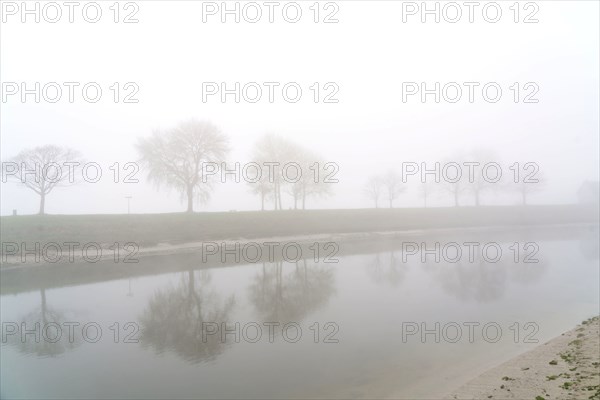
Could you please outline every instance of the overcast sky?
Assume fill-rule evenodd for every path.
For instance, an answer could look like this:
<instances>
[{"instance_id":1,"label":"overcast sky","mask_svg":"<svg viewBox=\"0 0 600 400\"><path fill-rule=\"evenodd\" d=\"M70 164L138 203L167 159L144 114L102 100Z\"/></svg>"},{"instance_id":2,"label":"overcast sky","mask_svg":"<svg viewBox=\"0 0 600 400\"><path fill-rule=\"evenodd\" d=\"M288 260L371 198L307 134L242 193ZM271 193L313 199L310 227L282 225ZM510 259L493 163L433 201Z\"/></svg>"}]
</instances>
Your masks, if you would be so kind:
<instances>
[{"instance_id":1,"label":"overcast sky","mask_svg":"<svg viewBox=\"0 0 600 400\"><path fill-rule=\"evenodd\" d=\"M576 201L576 190L584 180L598 180L599 148L599 3L595 1L538 1L537 23L514 23L511 2L499 2L503 13L499 23L485 22L480 7L475 10L473 24L465 14L458 23L420 21L419 13L402 22L403 3L391 1L336 1L338 23L313 23L312 2L299 2L304 14L297 24L283 20L280 7L275 9L273 24L265 14L258 23L228 21L221 24L219 13L203 21L203 3L192 1L140 1L135 16L139 23L113 23L112 2L100 2L103 13L99 23L84 22L79 8L74 11L75 23L69 23L65 14L58 23L20 21L20 15L4 15L1 31L0 81L28 84L54 82L97 82L103 89L102 99L94 104L83 101L80 89L75 89L75 102L69 103L65 92L58 103L34 102L31 95L24 104L16 94L1 103L1 157L4 162L25 148L49 143L78 149L88 161L98 162L108 176L110 164L138 160L134 145L138 138L150 135L154 129L166 129L190 118L212 120L230 139L232 149L228 161L249 161L254 142L266 132L282 135L320 153L325 160L338 163L340 168L333 198L309 203L309 207L348 208L372 206L361 190L368 176L400 166L403 161L430 162L452 159L455 154L477 148L495 149L505 167L515 162L537 162L547 181L546 189L532 198L532 203L568 203ZM126 196L132 196L132 212L168 212L185 210L177 193L154 189L139 171L140 184L114 184L108 179L55 190L46 200L47 213L126 213ZM202 82L281 82L296 82L304 89L300 102L286 103L277 88L274 104L264 98L257 103L221 103L216 95L202 102ZM402 82L480 82L497 82L504 91L498 103L485 102L476 88L474 103L469 103L464 92L460 102L421 103L418 96L402 101ZM210 202L196 209L212 211L257 209L261 203L244 184L217 185ZM19 214L37 213L39 198L32 192L13 183L2 184L1 211L3 216L18 208ZM113 103L109 87L115 82L133 82L139 86L136 104ZM314 103L309 87L315 82L333 82L339 86L336 104ZM539 86L538 103L514 103L511 84L533 82ZM399 206L419 205L416 187L409 185L407 192L395 203ZM519 201L516 195L490 195L487 204L513 204ZM320 19L336 9L321 2ZM438 198L436 205L451 205L451 200ZM535 9L520 9L520 20ZM120 20L135 8L121 9ZM290 198L284 198L284 207L292 206ZM530 92L521 88L521 97Z\"/></svg>"}]
</instances>

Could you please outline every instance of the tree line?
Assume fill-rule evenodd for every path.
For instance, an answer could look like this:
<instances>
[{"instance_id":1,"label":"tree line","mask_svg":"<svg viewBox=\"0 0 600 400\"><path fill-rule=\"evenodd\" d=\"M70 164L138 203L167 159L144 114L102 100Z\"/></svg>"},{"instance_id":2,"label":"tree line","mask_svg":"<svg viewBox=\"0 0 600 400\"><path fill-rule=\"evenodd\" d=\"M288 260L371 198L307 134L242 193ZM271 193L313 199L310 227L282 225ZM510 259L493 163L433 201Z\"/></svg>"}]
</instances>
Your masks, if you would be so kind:
<instances>
[{"instance_id":1,"label":"tree line","mask_svg":"<svg viewBox=\"0 0 600 400\"><path fill-rule=\"evenodd\" d=\"M186 212L194 212L194 204L207 202L215 186L216 180L214 174L209 175L204 166L208 163L223 169L231 149L228 137L216 126L210 122L191 119L166 130L157 130L147 137L139 138L135 145L139 158L138 162L146 169L148 179L158 190L163 187L176 190L187 205ZM259 169L255 179L247 182L250 192L259 197L262 211L270 206L275 210L284 210L284 196L289 196L293 209L305 209L309 198L320 198L332 195L332 185L323 177L327 175L326 167L331 163L325 163L319 154L301 145L277 135L267 134L255 142L250 162ZM12 165L30 173L7 174L3 165L3 178L7 176L17 181L40 196L39 214L44 214L46 198L55 188L74 184L71 174L49 176L46 169L39 166L58 165L76 169L84 162L79 152L69 148L52 145L45 145L22 151L11 159ZM425 208L432 196L441 195L452 198L454 206L460 206L460 200L466 196L472 196L474 204L478 206L484 193L502 191L517 191L524 206L530 194L543 188L544 178L538 173L538 184L533 184L522 182L506 184L491 183L476 174L473 181L419 183L419 194ZM394 203L406 190L405 180L396 170L390 171L369 177L362 191L378 209L382 200L389 208L394 208ZM493 151L480 149L451 159L478 161L485 165L486 160L498 160L497 155ZM292 161L298 172L293 180L285 179L281 169ZM31 174L37 168L41 173Z\"/></svg>"},{"instance_id":2,"label":"tree line","mask_svg":"<svg viewBox=\"0 0 600 400\"><path fill-rule=\"evenodd\" d=\"M163 187L176 190L187 204L186 212L194 212L194 203L204 203L208 201L216 183L216 176L209 176L204 166L209 163L217 166L226 165L226 159L231 149L228 137L216 126L209 122L192 119L181 123L171 129L154 131L150 136L139 138L135 145L139 158L138 162L146 169L148 180L159 189ZM252 154L252 164L261 167L254 179L248 182L249 191L260 198L261 210L265 210L269 200L276 211L284 209L283 196L290 195L294 209L305 208L309 198L328 196L332 194L331 185L316 177L325 175L323 160L320 155L294 142L273 134L266 134L255 144ZM74 172L84 161L79 151L54 145L44 145L22 151L9 161L21 171L5 174L3 162L3 175L23 185L40 196L39 214L45 214L46 197L56 188L74 184L71 174L57 174L55 170L45 167L54 165L60 168L67 166ZM299 172L291 181L282 178L281 167L291 161L296 165Z\"/></svg>"},{"instance_id":3,"label":"tree line","mask_svg":"<svg viewBox=\"0 0 600 400\"><path fill-rule=\"evenodd\" d=\"M527 201L530 195L544 189L546 182L545 175L538 170L526 172L511 169L512 168L524 168L517 163L510 167L511 176L502 178L498 177L498 181L494 182L482 173L478 171L467 178L463 177L455 182L442 179L438 181L428 178L421 177L417 187L423 207L427 207L431 199L436 196L449 197L455 207L460 206L465 197L470 198L475 206L481 206L483 195L487 193L495 194L502 193L518 193L521 205L527 205ZM371 200L376 208L380 208L380 201L384 201L389 208L393 208L395 202L407 189L407 177L392 168L385 173L369 177L363 188L363 194ZM491 160L499 160L499 156L494 151L486 149L478 149L462 154L457 154L447 160L446 164L452 163L456 165L485 165ZM431 170L428 175L432 175Z\"/></svg>"}]
</instances>

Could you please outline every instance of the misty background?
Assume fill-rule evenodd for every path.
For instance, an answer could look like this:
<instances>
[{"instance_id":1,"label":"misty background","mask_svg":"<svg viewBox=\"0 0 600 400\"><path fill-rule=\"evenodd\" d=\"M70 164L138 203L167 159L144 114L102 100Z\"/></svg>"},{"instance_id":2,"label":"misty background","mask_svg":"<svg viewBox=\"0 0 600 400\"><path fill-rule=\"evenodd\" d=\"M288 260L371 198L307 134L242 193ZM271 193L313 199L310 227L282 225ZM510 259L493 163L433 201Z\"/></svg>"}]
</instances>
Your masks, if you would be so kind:
<instances>
[{"instance_id":1,"label":"misty background","mask_svg":"<svg viewBox=\"0 0 600 400\"><path fill-rule=\"evenodd\" d=\"M75 23L20 23L16 16L1 25L1 82L92 82L97 82L105 89L101 101L91 105L79 97L72 105L64 98L56 104L21 102L18 95L1 104L0 158L5 162L24 149L50 143L79 150L86 161L100 163L106 176L98 183L85 183L51 192L46 202L46 212L54 214L127 213L127 196L132 196L131 213L145 213L185 211L185 205L176 191L156 190L141 169L138 184L113 183L108 169L112 164L138 161L135 143L158 129L169 129L190 118L209 120L229 137L231 149L227 162L250 162L254 145L265 133L273 133L300 144L340 167L332 197L310 200L306 208L372 208L374 202L362 192L369 176L401 167L402 162L431 162L453 160L454 155L481 148L495 150L504 169L515 162L537 162L546 180L544 190L531 196L530 204L576 203L578 189L585 180L598 180L599 148L599 3L587 1L539 3L538 24L515 24L509 14L496 24L487 23L476 13L476 22L420 23L418 15L402 23L402 2L339 2L338 24L313 23L309 14L296 24L287 23L279 16L274 23L221 23L217 15L202 24L202 3L184 2L139 2L138 24L115 24L108 15L95 25L78 18ZM217 95L202 103L202 82L267 82L298 82L305 90L301 101L292 105L279 98L275 103L220 103ZM469 82L498 82L504 90L502 101L493 104L483 101L478 90L473 105L464 98L457 104L412 101L402 103L402 82ZM208 203L195 208L200 211L259 210L261 198L251 193L246 183L217 184ZM40 198L30 190L11 182L1 184L1 215L37 213ZM135 82L140 87L137 104L113 103L108 87L115 82ZM537 104L514 103L508 87L515 83L536 82L540 88ZM315 83L335 82L339 87L337 104L314 103L308 87ZM395 202L396 207L421 206L416 179ZM495 194L487 193L481 204L519 204L518 193ZM439 196L430 205L452 206L452 198ZM291 196L284 197L284 209L293 206Z\"/></svg>"}]
</instances>

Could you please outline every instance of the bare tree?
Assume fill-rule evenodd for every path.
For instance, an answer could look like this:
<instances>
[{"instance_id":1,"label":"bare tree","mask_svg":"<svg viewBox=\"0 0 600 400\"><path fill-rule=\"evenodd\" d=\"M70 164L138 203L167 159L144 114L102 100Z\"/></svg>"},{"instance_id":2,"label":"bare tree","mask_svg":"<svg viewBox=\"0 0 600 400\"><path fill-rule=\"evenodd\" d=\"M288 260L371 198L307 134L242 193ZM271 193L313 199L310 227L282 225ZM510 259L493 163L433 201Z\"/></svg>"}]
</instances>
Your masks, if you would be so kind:
<instances>
[{"instance_id":1,"label":"bare tree","mask_svg":"<svg viewBox=\"0 0 600 400\"><path fill-rule=\"evenodd\" d=\"M282 193L286 192L293 198L294 209L298 209L300 203L303 210L309 197L326 196L331 194L331 185L323 180L327 174L324 167L325 165L320 156L293 142L272 134L264 135L256 144L253 155L253 161L265 166L264 170L268 177L267 183L271 186L269 193L274 201L274 209L283 209L282 198ZM260 194L264 190L256 187L256 193Z\"/></svg>"},{"instance_id":2,"label":"bare tree","mask_svg":"<svg viewBox=\"0 0 600 400\"><path fill-rule=\"evenodd\" d=\"M252 193L260 196L261 200L261 211L265 211L265 201L267 197L273 195L273 185L269 180L268 171L265 171L262 167L260 171L261 175L260 178L255 182L249 182L250 189Z\"/></svg>"},{"instance_id":3,"label":"bare tree","mask_svg":"<svg viewBox=\"0 0 600 400\"><path fill-rule=\"evenodd\" d=\"M325 168L326 164L322 162L318 162L318 168L316 168L312 171L318 171L318 176L308 173L306 174L311 176L310 180L306 179L308 183L303 183L302 190L302 209L305 209L306 204L306 200L309 196L321 198L331 196L333 193L333 188L332 183L337 182L332 180L337 179L330 176L330 171Z\"/></svg>"},{"instance_id":4,"label":"bare tree","mask_svg":"<svg viewBox=\"0 0 600 400\"><path fill-rule=\"evenodd\" d=\"M284 178L289 184L286 191L291 195L294 204L293 208L298 210L298 203L301 199L305 204L306 195L307 190L311 183L310 181L311 175L306 173L309 171L310 163L310 156L306 150L300 146L296 144L289 143L289 156L291 159L285 160L287 165L286 169L283 172ZM305 205L303 203L303 209Z\"/></svg>"},{"instance_id":5,"label":"bare tree","mask_svg":"<svg viewBox=\"0 0 600 400\"><path fill-rule=\"evenodd\" d=\"M293 181L297 179L297 181L291 183L289 191L294 200L294 209L298 209L298 203L300 200L302 209L306 209L306 202L309 197L324 197L332 194L331 185L326 181L329 172L325 170L325 163L320 156L302 147L296 145L292 147L292 153L293 161L299 169L300 176L291 176L293 168L288 168L288 174L287 179Z\"/></svg>"},{"instance_id":6,"label":"bare tree","mask_svg":"<svg viewBox=\"0 0 600 400\"><path fill-rule=\"evenodd\" d=\"M460 180L455 182L451 182L447 181L440 187L451 195L454 201L454 206L456 207L460 206L459 201L461 194L467 190L466 184Z\"/></svg>"},{"instance_id":7,"label":"bare tree","mask_svg":"<svg viewBox=\"0 0 600 400\"><path fill-rule=\"evenodd\" d=\"M274 201L274 210L283 208L281 195L282 191L282 187L285 183L282 177L281 168L286 161L290 159L291 147L290 142L278 136L271 134L267 134L260 139L255 145L254 150L253 159L260 164L265 166L268 176L268 181L272 187L272 197Z\"/></svg>"},{"instance_id":8,"label":"bare tree","mask_svg":"<svg viewBox=\"0 0 600 400\"><path fill-rule=\"evenodd\" d=\"M402 180L399 174L394 171L390 170L383 178L384 185L386 190L390 208L393 208L393 202L403 191L404 193L405 188L402 184Z\"/></svg>"},{"instance_id":9,"label":"bare tree","mask_svg":"<svg viewBox=\"0 0 600 400\"><path fill-rule=\"evenodd\" d=\"M375 204L375 208L379 208L378 206L380 197L382 193L384 184L383 179L379 176L371 176L365 185L364 189L364 193L373 200Z\"/></svg>"},{"instance_id":10,"label":"bare tree","mask_svg":"<svg viewBox=\"0 0 600 400\"><path fill-rule=\"evenodd\" d=\"M419 189L419 193L423 200L423 204L424 208L427 208L428 202L427 204L428 197L429 199L434 192L435 187L433 182L429 182L425 181L420 184Z\"/></svg>"},{"instance_id":11,"label":"bare tree","mask_svg":"<svg viewBox=\"0 0 600 400\"><path fill-rule=\"evenodd\" d=\"M491 189L491 185L487 182L481 177L477 176L474 181L469 184L468 190L473 193L475 202L475 206L479 206L481 203L481 194L487 190Z\"/></svg>"},{"instance_id":12,"label":"bare tree","mask_svg":"<svg viewBox=\"0 0 600 400\"><path fill-rule=\"evenodd\" d=\"M448 166L445 173L442 171L443 176L441 179L439 187L440 191L446 192L452 197L455 207L459 206L459 200L462 194L468 191L469 187L469 182L468 175L463 175L462 165L464 165L464 162L468 162L468 155L463 152L459 152L444 161L442 165Z\"/></svg>"},{"instance_id":13,"label":"bare tree","mask_svg":"<svg viewBox=\"0 0 600 400\"><path fill-rule=\"evenodd\" d=\"M539 171L535 177L528 178L524 178L520 179L518 183L513 183L514 190L520 195L521 205L527 205L527 199L530 194L536 193L543 190L546 185L546 180L544 176Z\"/></svg>"},{"instance_id":14,"label":"bare tree","mask_svg":"<svg viewBox=\"0 0 600 400\"><path fill-rule=\"evenodd\" d=\"M181 123L177 127L164 132L155 131L149 138L140 138L137 144L137 148L143 162L149 170L148 176L157 186L164 185L175 189L180 192L182 199L187 198L187 212L193 212L193 206L195 199L203 202L208 200L212 186L203 168L203 163L213 163L220 165L229 150L227 137L214 125L209 122L192 120Z\"/></svg>"},{"instance_id":15,"label":"bare tree","mask_svg":"<svg viewBox=\"0 0 600 400\"><path fill-rule=\"evenodd\" d=\"M499 158L495 151L488 149L475 149L467 155L469 162L474 163L471 167L473 171L469 172L468 181L468 185L465 186L465 189L473 194L476 206L481 205L481 197L483 193L490 191L495 188L493 181L496 177L487 177L483 175L490 173L491 169L485 169L486 164L500 161Z\"/></svg>"},{"instance_id":16,"label":"bare tree","mask_svg":"<svg viewBox=\"0 0 600 400\"><path fill-rule=\"evenodd\" d=\"M30 149L26 149L21 152L11 160L11 164L16 168L15 174L7 174L7 176L37 193L40 197L39 214L42 215L45 213L45 206L46 196L52 192L56 187L65 186L76 183L77 180L75 174L79 169L82 162L79 152L69 148L52 145L45 145Z\"/></svg>"}]
</instances>

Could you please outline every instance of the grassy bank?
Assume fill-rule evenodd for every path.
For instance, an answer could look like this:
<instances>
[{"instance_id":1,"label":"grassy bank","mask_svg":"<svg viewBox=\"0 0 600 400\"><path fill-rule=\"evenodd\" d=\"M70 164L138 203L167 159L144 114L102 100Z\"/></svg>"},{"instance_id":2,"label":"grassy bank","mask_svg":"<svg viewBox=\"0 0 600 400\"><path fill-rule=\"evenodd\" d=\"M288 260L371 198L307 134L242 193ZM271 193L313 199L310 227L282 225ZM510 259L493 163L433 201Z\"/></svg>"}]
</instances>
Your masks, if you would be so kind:
<instances>
[{"instance_id":1,"label":"grassy bank","mask_svg":"<svg viewBox=\"0 0 600 400\"><path fill-rule=\"evenodd\" d=\"M137 242L141 247L153 246L159 243L180 243L194 241L244 238L248 239L278 236L407 230L417 229L536 225L582 223L598 223L599 214L597 206L586 207L571 205L555 206L524 206L378 209L318 210L301 210L230 212L112 215L54 215L8 216L0 218L0 232L2 242L32 243L65 242L69 241L107 243Z\"/></svg>"},{"instance_id":2,"label":"grassy bank","mask_svg":"<svg viewBox=\"0 0 600 400\"><path fill-rule=\"evenodd\" d=\"M114 262L110 251L107 257L96 263L86 262L80 259L73 262L47 263L43 262L22 264L17 259L15 264L0 264L0 293L5 295L67 286L71 286L167 273L206 269L234 267L246 264L259 264L285 261L281 251L275 251L271 260L264 246L261 259L256 261L236 260L231 254L223 261L220 252L211 257L203 258L203 250L199 243L194 243L190 248L174 250L171 246L166 246L159 252L147 254L142 250L134 257L140 261L134 263ZM321 256L328 255L340 260L344 257L360 255L375 263L387 260L395 253L397 258L404 242L420 242L425 240L429 243L438 242L446 243L452 241L459 243L479 241L484 242L509 243L516 241L546 242L546 246L552 246L552 242L573 241L585 257L597 257L598 227L587 225L559 225L540 227L481 228L430 230L423 236L419 231L380 233L368 233L324 235L311 235L300 238L291 237L286 239L276 240L282 243L297 243L301 248L301 265L305 262L314 263L314 243L318 242L322 244L334 242L337 246L334 250L319 245ZM505 268L505 263L495 264L497 268ZM322 258L317 264L327 265ZM418 259L412 258L408 262L418 262ZM255 239L258 244L262 243L260 239Z\"/></svg>"}]
</instances>

